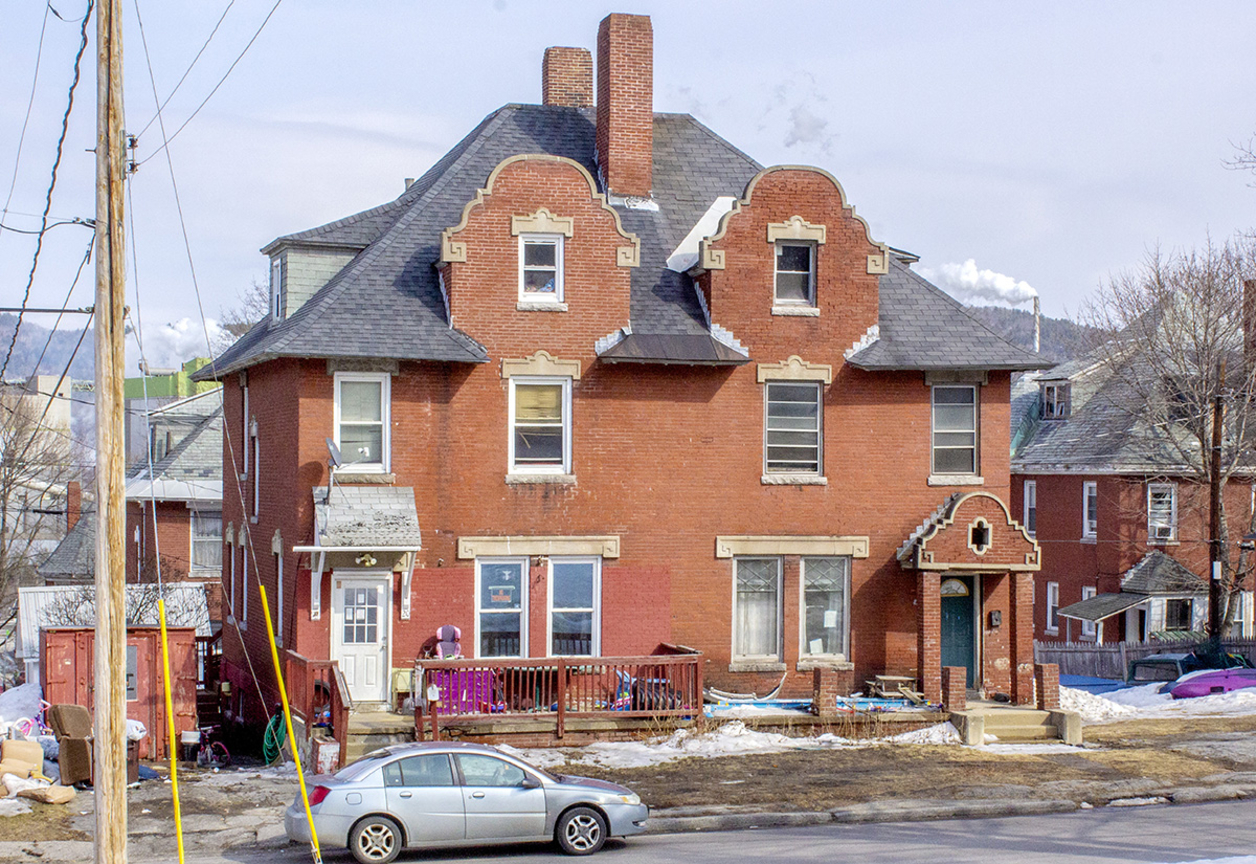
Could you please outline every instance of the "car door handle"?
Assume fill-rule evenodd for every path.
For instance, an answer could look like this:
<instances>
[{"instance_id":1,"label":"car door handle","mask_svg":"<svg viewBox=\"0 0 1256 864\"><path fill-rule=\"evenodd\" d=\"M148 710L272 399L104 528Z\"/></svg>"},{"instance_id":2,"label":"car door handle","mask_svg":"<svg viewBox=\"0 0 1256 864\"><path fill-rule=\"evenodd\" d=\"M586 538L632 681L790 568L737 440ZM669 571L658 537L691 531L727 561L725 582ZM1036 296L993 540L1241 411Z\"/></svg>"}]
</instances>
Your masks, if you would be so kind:
<instances>
[{"instance_id":1,"label":"car door handle","mask_svg":"<svg viewBox=\"0 0 1256 864\"><path fill-rule=\"evenodd\" d=\"M412 792L407 791L403 791L399 793L399 797L404 798L412 798Z\"/></svg>"},{"instance_id":2,"label":"car door handle","mask_svg":"<svg viewBox=\"0 0 1256 864\"><path fill-rule=\"evenodd\" d=\"M485 797L485 793L481 791L478 791L471 794L473 798L481 799Z\"/></svg>"}]
</instances>

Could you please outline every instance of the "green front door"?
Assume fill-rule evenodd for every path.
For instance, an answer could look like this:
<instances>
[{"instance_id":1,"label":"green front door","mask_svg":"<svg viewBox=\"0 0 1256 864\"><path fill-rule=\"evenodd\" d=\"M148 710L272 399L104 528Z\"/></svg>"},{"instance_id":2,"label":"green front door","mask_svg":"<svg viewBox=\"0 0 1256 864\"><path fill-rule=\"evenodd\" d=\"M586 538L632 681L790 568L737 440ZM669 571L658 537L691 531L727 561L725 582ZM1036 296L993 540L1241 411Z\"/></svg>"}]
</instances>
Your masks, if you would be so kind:
<instances>
[{"instance_id":1,"label":"green front door","mask_svg":"<svg viewBox=\"0 0 1256 864\"><path fill-rule=\"evenodd\" d=\"M974 667L975 663L973 577L948 575L941 580L941 660L943 666L967 667L966 686L971 689L974 685Z\"/></svg>"}]
</instances>

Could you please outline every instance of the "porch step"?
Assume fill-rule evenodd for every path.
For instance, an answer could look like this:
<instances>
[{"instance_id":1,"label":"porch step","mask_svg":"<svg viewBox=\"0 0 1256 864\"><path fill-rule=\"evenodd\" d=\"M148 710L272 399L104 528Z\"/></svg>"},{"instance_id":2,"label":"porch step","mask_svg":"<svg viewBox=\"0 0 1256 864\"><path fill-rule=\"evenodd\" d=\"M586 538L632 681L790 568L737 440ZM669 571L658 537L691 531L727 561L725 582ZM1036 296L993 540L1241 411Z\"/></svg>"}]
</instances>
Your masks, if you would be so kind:
<instances>
[{"instance_id":1,"label":"porch step","mask_svg":"<svg viewBox=\"0 0 1256 864\"><path fill-rule=\"evenodd\" d=\"M994 736L1001 743L1062 740L1062 735L1051 712L978 703L961 712L957 712L952 718L968 743L978 744L984 735Z\"/></svg>"},{"instance_id":2,"label":"porch step","mask_svg":"<svg viewBox=\"0 0 1256 864\"><path fill-rule=\"evenodd\" d=\"M415 729L412 715L404 715L387 712L366 712L358 711L349 715L345 755L347 764L374 750L394 744L411 742L415 740Z\"/></svg>"}]
</instances>

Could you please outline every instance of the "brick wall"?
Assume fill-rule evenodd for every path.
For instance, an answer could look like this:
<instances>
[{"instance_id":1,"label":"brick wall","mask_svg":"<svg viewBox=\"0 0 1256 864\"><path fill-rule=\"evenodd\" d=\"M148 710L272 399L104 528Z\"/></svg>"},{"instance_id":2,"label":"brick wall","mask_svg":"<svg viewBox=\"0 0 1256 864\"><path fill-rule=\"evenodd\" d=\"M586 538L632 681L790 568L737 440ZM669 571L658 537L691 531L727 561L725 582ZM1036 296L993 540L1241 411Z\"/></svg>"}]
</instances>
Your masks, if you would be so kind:
<instances>
[{"instance_id":1,"label":"brick wall","mask_svg":"<svg viewBox=\"0 0 1256 864\"><path fill-rule=\"evenodd\" d=\"M652 185L653 121L653 56L652 27L648 16L611 14L600 23L597 41L596 151L599 165L608 190L619 195L649 197Z\"/></svg>"},{"instance_id":2,"label":"brick wall","mask_svg":"<svg viewBox=\"0 0 1256 864\"><path fill-rule=\"evenodd\" d=\"M593 107L593 62L591 53L587 49L572 47L550 47L545 50L542 67L542 104L571 107Z\"/></svg>"}]
</instances>

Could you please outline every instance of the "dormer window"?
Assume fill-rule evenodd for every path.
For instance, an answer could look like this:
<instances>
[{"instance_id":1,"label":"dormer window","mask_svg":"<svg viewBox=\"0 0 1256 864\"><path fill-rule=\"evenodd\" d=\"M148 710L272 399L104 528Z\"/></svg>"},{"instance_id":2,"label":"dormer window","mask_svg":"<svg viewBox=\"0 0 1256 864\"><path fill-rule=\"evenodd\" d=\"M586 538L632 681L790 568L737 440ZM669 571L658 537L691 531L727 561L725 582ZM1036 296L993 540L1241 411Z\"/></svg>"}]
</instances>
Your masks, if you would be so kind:
<instances>
[{"instance_id":1,"label":"dormer window","mask_svg":"<svg viewBox=\"0 0 1256 864\"><path fill-rule=\"evenodd\" d=\"M270 296L270 315L274 321L283 321L284 313L283 269L282 258L277 255L271 259L269 292Z\"/></svg>"},{"instance_id":2,"label":"dormer window","mask_svg":"<svg viewBox=\"0 0 1256 864\"><path fill-rule=\"evenodd\" d=\"M815 244L804 242L791 242L777 241L776 246L776 257L774 303L782 305L815 306Z\"/></svg>"},{"instance_id":3,"label":"dormer window","mask_svg":"<svg viewBox=\"0 0 1256 864\"><path fill-rule=\"evenodd\" d=\"M1043 411L1042 415L1044 419L1064 419L1069 417L1071 413L1071 383L1053 383L1042 385L1042 403Z\"/></svg>"},{"instance_id":4,"label":"dormer window","mask_svg":"<svg viewBox=\"0 0 1256 864\"><path fill-rule=\"evenodd\" d=\"M520 238L520 282L519 301L563 303L563 236L555 234L522 234Z\"/></svg>"}]
</instances>

